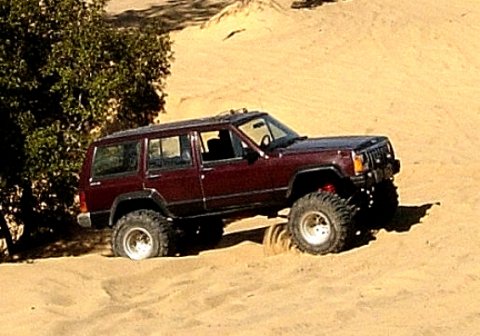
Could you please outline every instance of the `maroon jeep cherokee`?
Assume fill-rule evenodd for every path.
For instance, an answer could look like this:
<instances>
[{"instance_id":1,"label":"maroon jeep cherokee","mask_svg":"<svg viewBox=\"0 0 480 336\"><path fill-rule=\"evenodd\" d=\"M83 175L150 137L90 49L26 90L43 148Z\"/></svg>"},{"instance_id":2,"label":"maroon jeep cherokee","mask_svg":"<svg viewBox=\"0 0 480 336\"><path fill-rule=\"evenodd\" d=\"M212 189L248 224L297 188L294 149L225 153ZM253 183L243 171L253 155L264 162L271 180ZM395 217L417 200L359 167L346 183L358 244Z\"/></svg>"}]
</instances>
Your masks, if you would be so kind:
<instances>
[{"instance_id":1,"label":"maroon jeep cherokee","mask_svg":"<svg viewBox=\"0 0 480 336\"><path fill-rule=\"evenodd\" d=\"M315 254L322 254L341 251L355 231L360 220L389 221L398 207L398 195L392 178L401 169L388 138L381 136L355 136L316 138L301 136L266 113L242 111L234 111L214 117L161 124L118 132L95 141L89 148L81 171L79 224L84 227L113 227L112 247L115 255L138 259L175 254L181 237L193 237L204 244L214 245L222 238L225 219L257 215L276 216L278 210L291 207L287 228L293 242L300 250Z\"/></svg>"}]
</instances>

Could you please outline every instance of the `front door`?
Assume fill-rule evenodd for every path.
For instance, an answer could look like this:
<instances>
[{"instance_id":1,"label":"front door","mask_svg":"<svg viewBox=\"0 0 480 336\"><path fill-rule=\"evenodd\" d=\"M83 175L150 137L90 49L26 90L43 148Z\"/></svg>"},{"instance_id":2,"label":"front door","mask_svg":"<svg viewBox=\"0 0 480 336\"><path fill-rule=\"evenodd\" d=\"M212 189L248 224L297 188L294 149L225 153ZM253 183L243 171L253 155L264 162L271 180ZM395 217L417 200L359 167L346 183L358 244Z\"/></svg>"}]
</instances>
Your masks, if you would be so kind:
<instances>
[{"instance_id":1,"label":"front door","mask_svg":"<svg viewBox=\"0 0 480 336\"><path fill-rule=\"evenodd\" d=\"M205 202L206 211L219 211L231 208L265 206L272 202L272 189L271 172L273 168L268 159L259 156L256 160L248 160L245 155L249 151L253 151L241 137L230 129L226 128L219 130L200 132L199 137L199 143L201 155L201 169L200 174Z\"/></svg>"}]
</instances>

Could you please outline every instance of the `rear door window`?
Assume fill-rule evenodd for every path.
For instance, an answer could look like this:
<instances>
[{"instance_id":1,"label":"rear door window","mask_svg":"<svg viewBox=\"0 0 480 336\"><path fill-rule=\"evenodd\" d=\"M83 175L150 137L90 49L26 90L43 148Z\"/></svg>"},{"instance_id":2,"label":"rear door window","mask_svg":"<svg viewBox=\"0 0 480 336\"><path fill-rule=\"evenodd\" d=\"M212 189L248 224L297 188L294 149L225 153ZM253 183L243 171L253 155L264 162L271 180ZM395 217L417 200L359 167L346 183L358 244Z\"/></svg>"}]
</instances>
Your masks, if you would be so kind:
<instances>
[{"instance_id":1,"label":"rear door window","mask_svg":"<svg viewBox=\"0 0 480 336\"><path fill-rule=\"evenodd\" d=\"M118 175L133 174L138 171L140 144L137 140L134 142L128 142L120 144L101 146L96 148L94 159L92 177L95 178L100 178Z\"/></svg>"},{"instance_id":2,"label":"rear door window","mask_svg":"<svg viewBox=\"0 0 480 336\"><path fill-rule=\"evenodd\" d=\"M149 139L148 146L148 170L167 169L172 169L188 167L192 166L191 149L190 140L188 135L181 135L179 136L175 136L153 139Z\"/></svg>"}]
</instances>

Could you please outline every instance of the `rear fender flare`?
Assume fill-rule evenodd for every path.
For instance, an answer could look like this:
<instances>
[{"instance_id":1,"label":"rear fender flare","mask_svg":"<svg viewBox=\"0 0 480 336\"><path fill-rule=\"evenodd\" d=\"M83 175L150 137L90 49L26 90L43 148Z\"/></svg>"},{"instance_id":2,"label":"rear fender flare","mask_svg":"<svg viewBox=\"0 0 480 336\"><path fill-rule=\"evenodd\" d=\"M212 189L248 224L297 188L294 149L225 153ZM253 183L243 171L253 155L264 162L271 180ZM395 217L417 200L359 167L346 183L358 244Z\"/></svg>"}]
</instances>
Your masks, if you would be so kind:
<instances>
[{"instance_id":1,"label":"rear fender flare","mask_svg":"<svg viewBox=\"0 0 480 336\"><path fill-rule=\"evenodd\" d=\"M157 209L163 216L168 217L173 217L169 211L166 206L166 202L164 198L157 191L153 189L145 189L137 191L120 195L114 201L112 205L110 214L109 223L110 228L114 225L117 218L117 213L119 208L122 203L126 202L139 201L141 200L152 201L158 209Z\"/></svg>"}]
</instances>

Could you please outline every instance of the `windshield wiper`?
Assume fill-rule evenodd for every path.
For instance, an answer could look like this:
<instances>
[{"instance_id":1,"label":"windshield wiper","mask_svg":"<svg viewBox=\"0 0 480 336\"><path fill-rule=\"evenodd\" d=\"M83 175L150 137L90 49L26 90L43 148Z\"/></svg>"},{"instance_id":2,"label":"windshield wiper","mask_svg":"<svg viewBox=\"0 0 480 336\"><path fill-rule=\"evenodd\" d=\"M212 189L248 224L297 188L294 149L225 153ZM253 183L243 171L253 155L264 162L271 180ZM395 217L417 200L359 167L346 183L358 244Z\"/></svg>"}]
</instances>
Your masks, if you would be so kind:
<instances>
[{"instance_id":1,"label":"windshield wiper","mask_svg":"<svg viewBox=\"0 0 480 336\"><path fill-rule=\"evenodd\" d=\"M307 139L309 137L305 136L295 136L297 137L289 138L287 141L285 145L285 146L289 146L293 144L298 141L302 141Z\"/></svg>"},{"instance_id":2,"label":"windshield wiper","mask_svg":"<svg viewBox=\"0 0 480 336\"><path fill-rule=\"evenodd\" d=\"M298 141L302 141L308 138L307 136L293 136L295 137L288 138L282 141L278 141L278 142L273 144L273 146L270 146L270 149L280 148L287 147Z\"/></svg>"}]
</instances>

